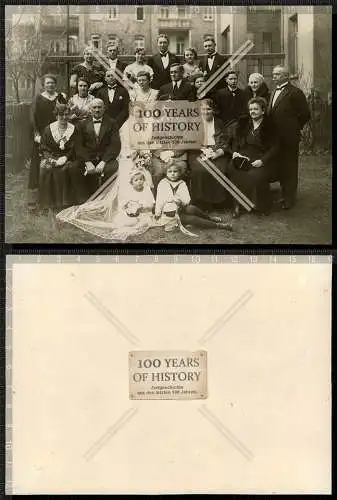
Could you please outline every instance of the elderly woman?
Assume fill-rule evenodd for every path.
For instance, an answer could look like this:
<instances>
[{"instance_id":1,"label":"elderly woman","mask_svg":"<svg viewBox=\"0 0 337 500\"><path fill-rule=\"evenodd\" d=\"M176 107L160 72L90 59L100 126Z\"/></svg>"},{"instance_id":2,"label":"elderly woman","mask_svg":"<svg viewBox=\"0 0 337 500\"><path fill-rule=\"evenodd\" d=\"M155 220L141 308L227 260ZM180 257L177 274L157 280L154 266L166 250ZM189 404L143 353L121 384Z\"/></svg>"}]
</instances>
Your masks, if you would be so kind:
<instances>
[{"instance_id":1,"label":"elderly woman","mask_svg":"<svg viewBox=\"0 0 337 500\"><path fill-rule=\"evenodd\" d=\"M89 87L88 82L82 77L78 78L77 88L78 92L70 98L68 105L70 113L70 120L75 124L84 119L88 118L90 115L90 104L94 99L93 95L88 93Z\"/></svg>"},{"instance_id":2,"label":"elderly woman","mask_svg":"<svg viewBox=\"0 0 337 500\"><path fill-rule=\"evenodd\" d=\"M55 113L57 120L48 125L44 130L41 139L40 185L39 188L39 202L41 208L55 208L59 209L72 204L74 200L72 198L70 181L68 170L74 160L75 126L68 121L68 107L65 98L60 94L57 99L55 109Z\"/></svg>"},{"instance_id":3,"label":"elderly woman","mask_svg":"<svg viewBox=\"0 0 337 500\"><path fill-rule=\"evenodd\" d=\"M150 82L153 77L153 70L150 66L145 63L145 50L142 48L137 48L135 51L135 61L127 66L124 71L123 79L131 83L132 84L136 84L136 88L138 86L137 81L137 76L139 72L144 72L144 71L148 73L150 77Z\"/></svg>"},{"instance_id":4,"label":"elderly woman","mask_svg":"<svg viewBox=\"0 0 337 500\"><path fill-rule=\"evenodd\" d=\"M253 73L249 75L248 81L248 85L245 90L245 94L246 96L247 102L252 98L258 97L262 97L268 102L270 97L270 93L268 88L265 82L262 74L258 73Z\"/></svg>"},{"instance_id":5,"label":"elderly woman","mask_svg":"<svg viewBox=\"0 0 337 500\"><path fill-rule=\"evenodd\" d=\"M85 47L83 54L83 62L75 66L72 70L70 80L70 87L75 94L79 78L84 78L88 82L89 86L89 92L98 88L102 86L104 81L105 71L100 65L95 65L94 60L93 51L91 47Z\"/></svg>"},{"instance_id":6,"label":"elderly woman","mask_svg":"<svg viewBox=\"0 0 337 500\"><path fill-rule=\"evenodd\" d=\"M184 74L184 78L186 78L192 84L194 80L194 76L198 73L200 73L201 69L199 64L196 50L193 48L187 48L184 53L184 57L185 63L183 64Z\"/></svg>"},{"instance_id":7,"label":"elderly woman","mask_svg":"<svg viewBox=\"0 0 337 500\"><path fill-rule=\"evenodd\" d=\"M210 211L210 210L224 207L228 199L227 192L209 172L198 161L198 157L202 154L207 156L221 172L226 173L228 164L230 157L227 148L227 141L226 134L223 122L215 116L215 108L212 99L205 99L202 103L201 110L204 132L204 140L201 150L193 151L189 152L188 159L188 163L191 173L191 186L190 184L192 203L202 209Z\"/></svg>"},{"instance_id":8,"label":"elderly woman","mask_svg":"<svg viewBox=\"0 0 337 500\"><path fill-rule=\"evenodd\" d=\"M55 120L54 112L56 104L56 99L59 94L56 90L57 84L56 76L52 74L47 74L42 77L43 91L39 94L37 94L33 102L31 117L34 137L29 174L28 195L28 209L33 210L38 209L37 200L39 184L40 166L40 156L39 158L40 148L41 136L46 126Z\"/></svg>"},{"instance_id":9,"label":"elderly woman","mask_svg":"<svg viewBox=\"0 0 337 500\"><path fill-rule=\"evenodd\" d=\"M263 214L268 214L271 207L271 200L269 184L270 180L274 177L274 167L273 162L278 152L279 148L277 137L273 126L269 119L265 116L267 103L264 98L259 97L250 99L248 105L249 113L249 117L244 117L239 120L234 134L229 140L229 150L232 155L232 161L229 168L229 175L232 180L242 192L256 204L256 211ZM237 217L242 213L239 205L235 204L233 216Z\"/></svg>"}]
</instances>

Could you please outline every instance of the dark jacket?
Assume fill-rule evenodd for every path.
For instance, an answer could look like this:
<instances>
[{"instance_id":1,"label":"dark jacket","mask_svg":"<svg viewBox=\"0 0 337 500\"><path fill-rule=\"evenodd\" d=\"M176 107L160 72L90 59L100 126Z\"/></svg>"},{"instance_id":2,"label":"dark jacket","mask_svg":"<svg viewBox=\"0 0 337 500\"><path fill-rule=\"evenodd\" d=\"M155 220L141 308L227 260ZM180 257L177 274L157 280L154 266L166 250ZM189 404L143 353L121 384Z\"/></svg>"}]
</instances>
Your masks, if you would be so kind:
<instances>
[{"instance_id":1,"label":"dark jacket","mask_svg":"<svg viewBox=\"0 0 337 500\"><path fill-rule=\"evenodd\" d=\"M98 139L94 130L93 119L91 118L79 123L77 127L77 138L75 146L76 152L76 157L84 162L89 161L93 161L98 162L102 160L108 162L116 159L120 152L121 148L121 144L117 122L108 116L104 114Z\"/></svg>"},{"instance_id":2,"label":"dark jacket","mask_svg":"<svg viewBox=\"0 0 337 500\"><path fill-rule=\"evenodd\" d=\"M301 130L310 118L310 110L305 95L301 90L290 83L288 83L280 94L274 106L272 108L272 103L275 90L273 91L271 95L267 112L270 118L274 124L282 142L286 144L298 143L300 139L300 134Z\"/></svg>"},{"instance_id":3,"label":"dark jacket","mask_svg":"<svg viewBox=\"0 0 337 500\"><path fill-rule=\"evenodd\" d=\"M206 78L208 79L226 62L226 58L220 54L216 53L214 59L211 71L208 65L208 56L206 55L201 58L200 62L200 66L203 73L206 73ZM214 93L218 90L224 87L225 83L225 80L223 76L218 83L208 92L210 95Z\"/></svg>"},{"instance_id":4,"label":"dark jacket","mask_svg":"<svg viewBox=\"0 0 337 500\"><path fill-rule=\"evenodd\" d=\"M196 88L185 80L182 80L179 88L175 94L173 94L173 84L172 82L168 84L164 85L160 88L158 96L158 100L181 100L196 101Z\"/></svg>"},{"instance_id":5,"label":"dark jacket","mask_svg":"<svg viewBox=\"0 0 337 500\"><path fill-rule=\"evenodd\" d=\"M263 161L264 166L272 172L274 168L273 159L274 161L279 150L279 143L276 131L272 123L268 117L264 118L259 128L255 131L253 135L250 133L253 127L251 119L248 117L243 117L239 119L233 135L230 139L230 153L237 152L248 156L252 162L258 159Z\"/></svg>"},{"instance_id":6,"label":"dark jacket","mask_svg":"<svg viewBox=\"0 0 337 500\"><path fill-rule=\"evenodd\" d=\"M246 96L243 90L238 88L234 91L235 95L226 87L217 91L214 97L215 102L217 107L218 113L219 118L226 124L230 122L248 114L247 109L247 101Z\"/></svg>"},{"instance_id":7,"label":"dark jacket","mask_svg":"<svg viewBox=\"0 0 337 500\"><path fill-rule=\"evenodd\" d=\"M151 83L151 87L158 90L164 85L170 83L171 79L170 74L170 65L180 62L176 55L172 54L173 53L168 52L169 58L169 63L167 68L165 70L164 68L160 54L160 53L154 55L148 59L148 65L152 68L154 73L153 78Z\"/></svg>"},{"instance_id":8,"label":"dark jacket","mask_svg":"<svg viewBox=\"0 0 337 500\"><path fill-rule=\"evenodd\" d=\"M110 104L108 92L108 86L104 85L94 93L95 97L102 99L105 105L105 109L106 113L109 117L114 119L118 124L119 129L129 116L129 105L130 99L129 94L125 88L119 85L116 86L113 100Z\"/></svg>"}]
</instances>

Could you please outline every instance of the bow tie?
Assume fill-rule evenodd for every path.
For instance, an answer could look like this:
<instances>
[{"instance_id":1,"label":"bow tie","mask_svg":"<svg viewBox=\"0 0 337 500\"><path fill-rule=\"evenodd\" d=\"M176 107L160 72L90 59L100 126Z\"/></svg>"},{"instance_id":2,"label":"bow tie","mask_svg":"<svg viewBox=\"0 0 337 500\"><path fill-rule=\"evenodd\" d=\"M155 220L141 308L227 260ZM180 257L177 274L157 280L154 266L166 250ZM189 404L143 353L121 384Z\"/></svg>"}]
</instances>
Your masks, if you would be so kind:
<instances>
[{"instance_id":1,"label":"bow tie","mask_svg":"<svg viewBox=\"0 0 337 500\"><path fill-rule=\"evenodd\" d=\"M168 54L168 52L164 53L160 53L161 58L162 57L166 57Z\"/></svg>"},{"instance_id":2,"label":"bow tie","mask_svg":"<svg viewBox=\"0 0 337 500\"><path fill-rule=\"evenodd\" d=\"M111 90L115 90L117 86L116 85L114 86L108 86L108 89Z\"/></svg>"},{"instance_id":3,"label":"bow tie","mask_svg":"<svg viewBox=\"0 0 337 500\"><path fill-rule=\"evenodd\" d=\"M102 123L102 119L98 120L93 120L94 125L96 123Z\"/></svg>"},{"instance_id":4,"label":"bow tie","mask_svg":"<svg viewBox=\"0 0 337 500\"><path fill-rule=\"evenodd\" d=\"M276 90L281 90L286 86L278 86L277 85Z\"/></svg>"},{"instance_id":5,"label":"bow tie","mask_svg":"<svg viewBox=\"0 0 337 500\"><path fill-rule=\"evenodd\" d=\"M213 55L208 55L208 59L213 59L215 57L216 53L211 54Z\"/></svg>"}]
</instances>

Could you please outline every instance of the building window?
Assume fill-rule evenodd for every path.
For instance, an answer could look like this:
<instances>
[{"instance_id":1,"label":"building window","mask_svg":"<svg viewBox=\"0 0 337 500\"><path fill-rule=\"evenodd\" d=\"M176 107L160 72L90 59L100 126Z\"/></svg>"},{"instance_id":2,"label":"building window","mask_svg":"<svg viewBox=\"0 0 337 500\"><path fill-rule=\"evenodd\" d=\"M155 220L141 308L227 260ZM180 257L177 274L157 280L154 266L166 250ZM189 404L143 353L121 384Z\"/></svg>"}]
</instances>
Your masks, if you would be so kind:
<instances>
[{"instance_id":1,"label":"building window","mask_svg":"<svg viewBox=\"0 0 337 500\"><path fill-rule=\"evenodd\" d=\"M109 7L108 12L108 19L111 20L117 20L119 17L119 6L111 6L113 7Z\"/></svg>"},{"instance_id":2,"label":"building window","mask_svg":"<svg viewBox=\"0 0 337 500\"><path fill-rule=\"evenodd\" d=\"M60 42L56 40L51 40L50 45L50 52L54 54L59 54L60 52Z\"/></svg>"},{"instance_id":3,"label":"building window","mask_svg":"<svg viewBox=\"0 0 337 500\"><path fill-rule=\"evenodd\" d=\"M177 6L177 14L178 18L186 18L188 15L187 7L185 6Z\"/></svg>"},{"instance_id":4,"label":"building window","mask_svg":"<svg viewBox=\"0 0 337 500\"><path fill-rule=\"evenodd\" d=\"M288 58L289 70L291 75L297 75L298 71L298 19L297 14L289 18L288 31Z\"/></svg>"},{"instance_id":5,"label":"building window","mask_svg":"<svg viewBox=\"0 0 337 500\"><path fill-rule=\"evenodd\" d=\"M139 21L143 21L144 19L144 8L142 7L136 7L136 20Z\"/></svg>"},{"instance_id":6,"label":"building window","mask_svg":"<svg viewBox=\"0 0 337 500\"><path fill-rule=\"evenodd\" d=\"M78 54L79 52L78 37L75 35L70 35L69 38L69 53L72 54Z\"/></svg>"},{"instance_id":7,"label":"building window","mask_svg":"<svg viewBox=\"0 0 337 500\"><path fill-rule=\"evenodd\" d=\"M161 7L160 10L160 18L169 18L169 8L167 8Z\"/></svg>"},{"instance_id":8,"label":"building window","mask_svg":"<svg viewBox=\"0 0 337 500\"><path fill-rule=\"evenodd\" d=\"M177 55L182 55L184 54L185 46L185 38L183 37L177 37L176 47L176 51Z\"/></svg>"},{"instance_id":9,"label":"building window","mask_svg":"<svg viewBox=\"0 0 337 500\"><path fill-rule=\"evenodd\" d=\"M92 35L91 36L91 45L95 48L99 50L101 50L102 44L101 36L96 34Z\"/></svg>"},{"instance_id":10,"label":"building window","mask_svg":"<svg viewBox=\"0 0 337 500\"><path fill-rule=\"evenodd\" d=\"M263 53L272 53L272 33L268 32L263 32L262 35L262 43Z\"/></svg>"},{"instance_id":11,"label":"building window","mask_svg":"<svg viewBox=\"0 0 337 500\"><path fill-rule=\"evenodd\" d=\"M134 42L134 48L137 49L144 49L145 47L145 40L144 36L140 35L138 36L136 36Z\"/></svg>"},{"instance_id":12,"label":"building window","mask_svg":"<svg viewBox=\"0 0 337 500\"><path fill-rule=\"evenodd\" d=\"M203 19L206 21L213 21L214 17L214 11L213 6L206 6L208 7L204 7L204 14Z\"/></svg>"}]
</instances>

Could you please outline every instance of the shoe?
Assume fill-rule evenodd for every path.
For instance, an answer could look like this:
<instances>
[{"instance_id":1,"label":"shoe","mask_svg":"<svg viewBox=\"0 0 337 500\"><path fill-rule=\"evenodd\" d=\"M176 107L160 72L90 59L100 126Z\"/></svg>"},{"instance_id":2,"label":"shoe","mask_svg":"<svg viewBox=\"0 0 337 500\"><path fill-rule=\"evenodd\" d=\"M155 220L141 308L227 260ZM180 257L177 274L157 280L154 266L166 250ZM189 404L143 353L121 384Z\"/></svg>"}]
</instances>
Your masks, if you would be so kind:
<instances>
[{"instance_id":1,"label":"shoe","mask_svg":"<svg viewBox=\"0 0 337 500\"><path fill-rule=\"evenodd\" d=\"M219 223L223 222L222 218L218 216L209 216L209 219L212 221Z\"/></svg>"},{"instance_id":2,"label":"shoe","mask_svg":"<svg viewBox=\"0 0 337 500\"><path fill-rule=\"evenodd\" d=\"M281 204L281 208L284 210L288 210L292 208L293 207L295 203L290 201L284 200Z\"/></svg>"},{"instance_id":3,"label":"shoe","mask_svg":"<svg viewBox=\"0 0 337 500\"><path fill-rule=\"evenodd\" d=\"M219 222L218 224L217 222L217 227L221 229L224 229L232 232L233 231L233 227L231 223L225 222Z\"/></svg>"},{"instance_id":4,"label":"shoe","mask_svg":"<svg viewBox=\"0 0 337 500\"><path fill-rule=\"evenodd\" d=\"M237 207L236 205L232 214L232 217L235 218L239 218L242 214L242 212L239 205L237 205Z\"/></svg>"}]
</instances>

